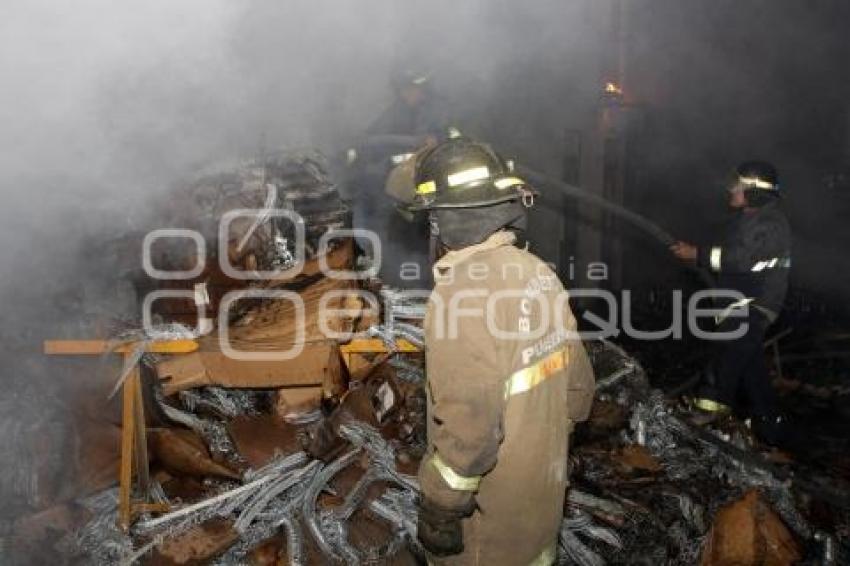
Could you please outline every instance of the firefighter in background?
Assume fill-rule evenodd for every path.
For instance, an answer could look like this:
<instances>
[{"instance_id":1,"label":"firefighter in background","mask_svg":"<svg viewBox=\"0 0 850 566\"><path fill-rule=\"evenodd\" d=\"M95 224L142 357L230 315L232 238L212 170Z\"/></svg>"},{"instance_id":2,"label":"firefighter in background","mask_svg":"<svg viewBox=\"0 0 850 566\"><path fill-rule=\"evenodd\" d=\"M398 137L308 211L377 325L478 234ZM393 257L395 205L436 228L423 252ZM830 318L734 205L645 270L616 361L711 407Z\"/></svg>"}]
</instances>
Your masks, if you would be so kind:
<instances>
[{"instance_id":1,"label":"firefighter in background","mask_svg":"<svg viewBox=\"0 0 850 566\"><path fill-rule=\"evenodd\" d=\"M575 334L576 324L559 279L544 262L516 244L525 227L526 209L533 204L533 193L507 169L506 163L486 145L456 137L431 148L417 160L415 179L420 208L429 211L433 237L438 239L443 253L434 266L435 283L425 322L428 406L428 449L419 469L421 492L418 535L431 564L469 565L552 565L565 502L569 435L575 422L587 419L593 398L594 378L584 347Z\"/></svg>"},{"instance_id":2,"label":"firefighter in background","mask_svg":"<svg viewBox=\"0 0 850 566\"><path fill-rule=\"evenodd\" d=\"M426 225L413 222L409 216L401 217L396 206L397 202L387 197L383 192L389 174L423 148L432 146L447 136L450 130L445 100L433 91L430 73L411 67L394 69L391 81L394 94L394 101L371 125L347 153L349 194L354 204L354 223L356 228L367 228L377 235L382 245L383 257L380 275L385 283L394 287L409 288L428 288L430 284Z\"/></svg>"},{"instance_id":3,"label":"firefighter in background","mask_svg":"<svg viewBox=\"0 0 850 566\"><path fill-rule=\"evenodd\" d=\"M743 300L720 306L725 309L718 317L720 332L733 331L746 321L748 331L740 338L719 343L720 350L706 374L694 404L708 414L721 415L733 412L750 415L754 432L765 442L775 445L781 440L783 427L775 391L771 385L764 357L763 346L766 330L780 316L788 286L789 269L791 264L791 233L788 221L780 206L780 194L777 171L767 162L752 161L741 164L737 170L737 177L729 192L729 204L734 216L720 243L702 247L679 241L671 249L679 259L694 262L716 274L718 288L737 290L745 296ZM746 318L729 317L730 312L739 309L746 310Z\"/></svg>"},{"instance_id":4,"label":"firefighter in background","mask_svg":"<svg viewBox=\"0 0 850 566\"><path fill-rule=\"evenodd\" d=\"M424 141L429 140L435 141L445 134L450 124L446 112L446 103L433 91L430 73L422 69L412 68L397 68L392 72L391 83L394 94L393 102L370 126L365 133L369 136L389 135L416 136Z\"/></svg>"}]
</instances>

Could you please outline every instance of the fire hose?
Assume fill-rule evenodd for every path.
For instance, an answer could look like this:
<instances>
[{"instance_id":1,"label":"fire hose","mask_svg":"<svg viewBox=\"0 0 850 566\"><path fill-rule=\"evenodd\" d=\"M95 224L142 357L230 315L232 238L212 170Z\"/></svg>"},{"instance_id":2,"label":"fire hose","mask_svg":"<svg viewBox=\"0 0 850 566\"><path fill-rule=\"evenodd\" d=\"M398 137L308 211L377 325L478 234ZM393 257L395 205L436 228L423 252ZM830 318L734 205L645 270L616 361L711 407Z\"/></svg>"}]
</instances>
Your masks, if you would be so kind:
<instances>
[{"instance_id":1,"label":"fire hose","mask_svg":"<svg viewBox=\"0 0 850 566\"><path fill-rule=\"evenodd\" d=\"M552 178L522 165L517 165L517 172L533 186L544 187L556 190L563 196L594 206L630 224L660 243L667 249L678 240L668 232L647 218L637 213L597 195L580 188ZM710 288L715 286L713 279L706 271L693 265L684 264L695 273L706 286ZM555 203L544 200L542 204L550 208L555 208Z\"/></svg>"}]
</instances>

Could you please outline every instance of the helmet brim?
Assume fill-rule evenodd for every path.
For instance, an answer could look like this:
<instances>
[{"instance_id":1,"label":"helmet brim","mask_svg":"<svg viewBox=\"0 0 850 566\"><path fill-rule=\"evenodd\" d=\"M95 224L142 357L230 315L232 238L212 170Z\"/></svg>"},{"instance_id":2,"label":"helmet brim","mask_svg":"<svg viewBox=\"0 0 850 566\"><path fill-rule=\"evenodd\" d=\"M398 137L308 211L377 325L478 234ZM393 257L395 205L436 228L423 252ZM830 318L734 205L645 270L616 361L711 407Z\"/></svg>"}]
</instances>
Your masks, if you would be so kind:
<instances>
[{"instance_id":1,"label":"helmet brim","mask_svg":"<svg viewBox=\"0 0 850 566\"><path fill-rule=\"evenodd\" d=\"M514 200L519 200L528 195L537 196L538 192L525 183L517 184L506 187L499 187L496 182L487 182L473 186L451 190L439 194L432 200L428 201L426 195L424 200L412 202L408 209L417 211L426 210L476 208L490 206Z\"/></svg>"}]
</instances>

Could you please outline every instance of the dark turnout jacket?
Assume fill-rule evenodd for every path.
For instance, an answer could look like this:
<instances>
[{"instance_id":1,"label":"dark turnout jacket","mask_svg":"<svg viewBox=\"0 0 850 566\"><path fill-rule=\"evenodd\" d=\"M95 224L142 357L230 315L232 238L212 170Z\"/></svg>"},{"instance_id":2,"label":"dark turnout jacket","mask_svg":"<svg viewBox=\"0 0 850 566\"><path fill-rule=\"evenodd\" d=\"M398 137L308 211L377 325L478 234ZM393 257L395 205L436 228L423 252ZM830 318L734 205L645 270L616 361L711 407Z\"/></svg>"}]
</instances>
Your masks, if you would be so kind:
<instances>
[{"instance_id":1,"label":"dark turnout jacket","mask_svg":"<svg viewBox=\"0 0 850 566\"><path fill-rule=\"evenodd\" d=\"M698 264L716 273L719 288L736 290L753 300L753 305L767 313L769 319L775 319L781 311L788 288L788 279L791 262L791 231L787 218L776 201L760 208L743 210L736 213L726 230L721 243L699 248Z\"/></svg>"}]
</instances>

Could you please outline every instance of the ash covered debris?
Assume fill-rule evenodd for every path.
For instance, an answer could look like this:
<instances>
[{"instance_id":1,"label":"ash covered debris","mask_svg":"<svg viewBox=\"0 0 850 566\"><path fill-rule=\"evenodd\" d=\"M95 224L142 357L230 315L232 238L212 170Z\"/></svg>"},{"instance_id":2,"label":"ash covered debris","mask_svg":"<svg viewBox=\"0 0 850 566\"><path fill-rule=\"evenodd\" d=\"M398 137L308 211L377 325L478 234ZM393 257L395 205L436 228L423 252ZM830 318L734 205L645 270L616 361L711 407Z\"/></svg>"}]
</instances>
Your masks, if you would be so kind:
<instances>
[{"instance_id":1,"label":"ash covered debris","mask_svg":"<svg viewBox=\"0 0 850 566\"><path fill-rule=\"evenodd\" d=\"M153 203L147 232L138 232L121 240L133 263L127 270L133 279L137 296L143 297L152 290L190 290L194 292L194 300L173 298L156 302L153 313L166 319L194 323L197 307L204 307L209 317L216 318L222 297L228 292L246 287L246 280L252 280L248 286L266 289L291 287L293 282L289 272L301 262L306 262L300 279L318 275L317 257L324 255L330 268L338 269L351 261L351 240L330 236L334 231L352 227L351 210L331 178L328 160L319 151L303 149L271 152L261 157L234 163L219 163L169 191ZM195 231L203 241L165 237L146 241L151 267L161 271L191 271L200 266L200 274L176 282L164 275L155 279L140 271L138 251L144 236L161 227Z\"/></svg>"},{"instance_id":2,"label":"ash covered debris","mask_svg":"<svg viewBox=\"0 0 850 566\"><path fill-rule=\"evenodd\" d=\"M821 564L824 556L847 556L846 542L836 544L836 538L846 540L848 505L846 480L833 470L831 474L791 460L760 452L745 424L732 421L706 429L689 424L687 407L651 387L642 366L617 346L597 342L589 347L598 375L597 399L590 422L580 434L575 456L571 504L585 510L603 524L615 529L622 546L590 545L609 564L762 564ZM615 388L605 389L606 375L614 377L628 368L628 377ZM766 532L740 530L733 526L755 520ZM594 495L586 499L584 490Z\"/></svg>"},{"instance_id":3,"label":"ash covered debris","mask_svg":"<svg viewBox=\"0 0 850 566\"><path fill-rule=\"evenodd\" d=\"M159 417L150 424L153 479L150 500L170 505L167 511L141 513L127 534L117 528L117 491L109 489L72 503L78 514L54 548L71 564L255 564L278 563L415 564L420 556L415 537L417 488L415 474L424 449L424 372L418 355L394 354L351 381L344 393L323 402L324 409L306 421L286 420L276 412L273 388L258 390L215 386L193 387L167 396L154 384ZM592 419L580 430L571 460L573 477L560 536L558 563L591 566L607 564L726 564L730 563L817 564L829 554L837 565L847 550L842 541L850 523L842 500L824 501L831 493L825 483L819 492L817 479L767 460L740 439L719 430L706 431L689 425L682 407L651 388L641 364L614 344L599 341L586 344L600 381ZM824 505L834 504L832 530L823 530ZM399 367L419 378L401 377ZM36 529L23 521L15 527Z\"/></svg>"},{"instance_id":4,"label":"ash covered debris","mask_svg":"<svg viewBox=\"0 0 850 566\"><path fill-rule=\"evenodd\" d=\"M159 515L143 515L132 527L129 538L121 536L115 527L117 498L74 535L77 554L90 563L107 564L166 559L166 563L184 563L182 556L221 565L255 563L270 546L276 548L272 555L291 564L311 564L334 559L350 563L415 563L406 548L415 538L415 502L416 484L414 459L419 448L396 438L408 413L401 403L392 408L394 415L376 429L377 413L367 391L384 386L391 377L385 370L345 396L333 416L317 423L297 424L267 417L270 407L254 394L252 403L245 403L248 391L203 388L170 400L159 397L163 413L174 419L158 429L176 437L192 433L178 424L190 423L204 431L215 422L228 427L235 420L242 419L242 428L230 443L230 453L216 453L208 439L206 447L172 440L166 448L160 440L152 443L155 473L164 501L171 503L173 510ZM329 423L341 450L326 462L309 456L300 447L309 446L313 431ZM230 406L235 396L244 408L237 414L215 410L216 417L191 414L188 407L205 412L195 397L230 398L221 405ZM196 540L207 537L227 540L225 545L199 545ZM192 460L178 457L181 451L191 454ZM238 454L236 445L245 450L245 458ZM247 459L263 463L252 468ZM246 424L253 430L250 435L243 432ZM217 456L219 468L209 466ZM392 387L410 387L404 381Z\"/></svg>"},{"instance_id":5,"label":"ash covered debris","mask_svg":"<svg viewBox=\"0 0 850 566\"><path fill-rule=\"evenodd\" d=\"M304 220L308 259L317 254L319 238L330 230L351 226L350 208L341 198L338 188L330 176L328 159L317 150L298 150L281 150L237 163L223 163L212 166L194 179L167 195L167 202L162 202L159 216L166 226L184 226L199 230L211 245L217 241L220 221L225 214L236 209L251 209L257 211L256 222L251 218L235 227L228 235L229 253L235 264L252 254L258 268L271 269L276 237L288 238L289 252L295 254L292 225L273 215L273 211L290 210L298 213ZM181 206L174 206L174 199L180 201Z\"/></svg>"}]
</instances>

